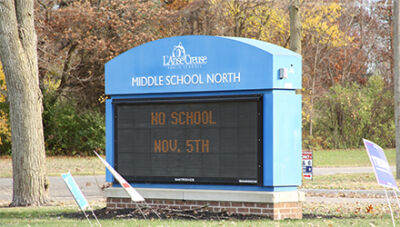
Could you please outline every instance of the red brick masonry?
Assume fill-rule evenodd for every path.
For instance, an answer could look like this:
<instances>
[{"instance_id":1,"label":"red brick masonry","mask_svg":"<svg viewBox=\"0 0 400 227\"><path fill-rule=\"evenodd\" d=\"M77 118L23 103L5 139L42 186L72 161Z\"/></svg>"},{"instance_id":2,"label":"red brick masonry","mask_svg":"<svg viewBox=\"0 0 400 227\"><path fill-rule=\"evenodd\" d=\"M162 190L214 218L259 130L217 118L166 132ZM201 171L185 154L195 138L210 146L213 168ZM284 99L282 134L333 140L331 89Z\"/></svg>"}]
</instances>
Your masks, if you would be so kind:
<instances>
[{"instance_id":1,"label":"red brick masonry","mask_svg":"<svg viewBox=\"0 0 400 227\"><path fill-rule=\"evenodd\" d=\"M288 219L302 219L302 202L291 202L269 203L243 202L203 201L195 201L156 199L146 199L147 204L158 208L172 208L185 210L186 209L192 209L201 208L204 210L214 212L219 212L226 211L231 213L260 215L269 217L275 220ZM107 209L136 208L136 204L129 198L113 198L107 197Z\"/></svg>"}]
</instances>

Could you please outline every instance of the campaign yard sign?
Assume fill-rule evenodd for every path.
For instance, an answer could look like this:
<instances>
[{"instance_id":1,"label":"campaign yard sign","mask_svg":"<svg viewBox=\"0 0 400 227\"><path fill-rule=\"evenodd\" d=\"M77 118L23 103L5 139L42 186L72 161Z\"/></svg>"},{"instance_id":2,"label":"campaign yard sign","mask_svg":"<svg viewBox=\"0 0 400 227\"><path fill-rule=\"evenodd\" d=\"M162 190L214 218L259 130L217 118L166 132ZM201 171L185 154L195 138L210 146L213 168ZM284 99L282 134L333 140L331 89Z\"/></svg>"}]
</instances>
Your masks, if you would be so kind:
<instances>
[{"instance_id":1,"label":"campaign yard sign","mask_svg":"<svg viewBox=\"0 0 400 227\"><path fill-rule=\"evenodd\" d=\"M128 193L132 200L133 201L138 202L142 202L146 200L128 183L112 166L105 160L95 151L93 151L96 155L106 167L112 174L117 180L120 183L124 190Z\"/></svg>"},{"instance_id":2,"label":"campaign yard sign","mask_svg":"<svg viewBox=\"0 0 400 227\"><path fill-rule=\"evenodd\" d=\"M368 140L364 139L363 140L364 144L368 154L375 173L378 183L379 184L385 187L387 187L397 191L399 191L395 180L392 174L392 172L389 164L382 148L376 144Z\"/></svg>"},{"instance_id":3,"label":"campaign yard sign","mask_svg":"<svg viewBox=\"0 0 400 227\"><path fill-rule=\"evenodd\" d=\"M308 150L303 150L302 153L302 158L303 174L303 178L306 179L312 179L313 172L312 167L313 155L312 151Z\"/></svg>"},{"instance_id":4,"label":"campaign yard sign","mask_svg":"<svg viewBox=\"0 0 400 227\"><path fill-rule=\"evenodd\" d=\"M69 171L68 173L62 174L62 177L71 193L73 196L76 202L82 211L83 211L90 206L89 205L86 199L79 188L79 187L74 179L70 173Z\"/></svg>"}]
</instances>

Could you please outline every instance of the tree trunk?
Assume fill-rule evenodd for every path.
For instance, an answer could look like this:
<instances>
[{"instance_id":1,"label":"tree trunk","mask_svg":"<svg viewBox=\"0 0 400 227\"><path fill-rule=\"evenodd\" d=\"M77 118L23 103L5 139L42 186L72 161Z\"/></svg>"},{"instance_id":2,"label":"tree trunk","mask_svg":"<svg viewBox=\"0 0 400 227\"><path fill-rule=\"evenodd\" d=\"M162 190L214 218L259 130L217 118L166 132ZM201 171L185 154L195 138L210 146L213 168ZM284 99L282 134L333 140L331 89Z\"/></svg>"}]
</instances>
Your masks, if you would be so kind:
<instances>
[{"instance_id":1,"label":"tree trunk","mask_svg":"<svg viewBox=\"0 0 400 227\"><path fill-rule=\"evenodd\" d=\"M290 48L291 50L296 52L301 55L301 20L299 6L299 0L293 0L289 8L290 20Z\"/></svg>"},{"instance_id":2,"label":"tree trunk","mask_svg":"<svg viewBox=\"0 0 400 227\"><path fill-rule=\"evenodd\" d=\"M394 63L394 89L395 95L394 93L395 103L394 101L395 107L395 123L396 155L396 178L400 180L400 67L399 62L400 58L400 44L399 40L400 32L400 14L399 16L400 10L399 1L394 1L393 10L393 22L394 30L393 37L394 43L393 41Z\"/></svg>"},{"instance_id":3,"label":"tree trunk","mask_svg":"<svg viewBox=\"0 0 400 227\"><path fill-rule=\"evenodd\" d=\"M10 118L11 124L12 146L13 186L13 197L11 205L16 206L41 205L47 203L47 196L48 182L45 170L45 155L43 131L42 118L42 96L39 87L37 51L36 47L37 43L34 22L33 8L34 0L2 0L0 3L0 60L2 61L5 74L8 92L8 100L10 104Z\"/></svg>"}]
</instances>

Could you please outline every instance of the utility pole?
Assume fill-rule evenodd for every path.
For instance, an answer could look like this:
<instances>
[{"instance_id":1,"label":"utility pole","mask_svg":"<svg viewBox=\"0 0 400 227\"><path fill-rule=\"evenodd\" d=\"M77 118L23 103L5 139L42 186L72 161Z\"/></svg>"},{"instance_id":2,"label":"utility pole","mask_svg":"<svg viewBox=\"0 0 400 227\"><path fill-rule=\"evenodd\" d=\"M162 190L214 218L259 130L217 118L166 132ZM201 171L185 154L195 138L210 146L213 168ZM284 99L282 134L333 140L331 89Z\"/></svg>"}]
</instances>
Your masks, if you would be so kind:
<instances>
[{"instance_id":1,"label":"utility pole","mask_svg":"<svg viewBox=\"0 0 400 227\"><path fill-rule=\"evenodd\" d=\"M400 118L399 120L400 114L400 68L399 62L400 46L399 39L400 23L400 19L399 12L400 14L399 5L399 0L393 0L393 6L392 10L394 31L393 34L393 50L394 56L393 54L394 62L394 78L395 84L394 82L395 115L395 123L396 155L396 178L400 180Z\"/></svg>"},{"instance_id":2,"label":"utility pole","mask_svg":"<svg viewBox=\"0 0 400 227\"><path fill-rule=\"evenodd\" d=\"M292 0L289 8L290 20L290 48L291 50L296 52L301 55L301 20L299 6L299 0Z\"/></svg>"}]
</instances>

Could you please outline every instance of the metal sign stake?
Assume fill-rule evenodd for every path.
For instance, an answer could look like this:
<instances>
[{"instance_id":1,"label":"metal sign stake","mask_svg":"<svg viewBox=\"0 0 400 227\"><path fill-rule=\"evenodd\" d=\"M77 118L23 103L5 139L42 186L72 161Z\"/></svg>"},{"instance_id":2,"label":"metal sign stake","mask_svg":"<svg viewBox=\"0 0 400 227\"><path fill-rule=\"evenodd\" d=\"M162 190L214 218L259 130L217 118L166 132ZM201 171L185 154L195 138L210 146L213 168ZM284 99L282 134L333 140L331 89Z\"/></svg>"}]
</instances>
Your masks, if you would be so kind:
<instances>
[{"instance_id":1,"label":"metal sign stake","mask_svg":"<svg viewBox=\"0 0 400 227\"><path fill-rule=\"evenodd\" d=\"M394 227L395 227L395 223L394 219L393 212L391 205L390 200L388 196L388 194L386 188L384 188L385 193L387 200L391 213L392 222Z\"/></svg>"}]
</instances>

